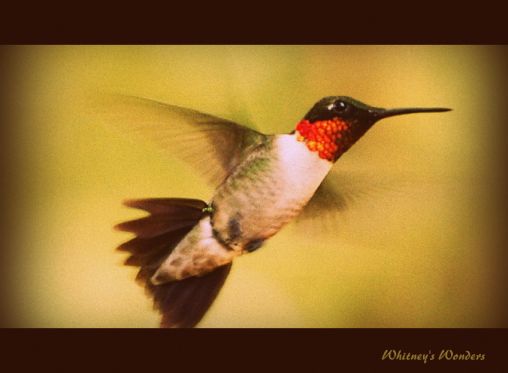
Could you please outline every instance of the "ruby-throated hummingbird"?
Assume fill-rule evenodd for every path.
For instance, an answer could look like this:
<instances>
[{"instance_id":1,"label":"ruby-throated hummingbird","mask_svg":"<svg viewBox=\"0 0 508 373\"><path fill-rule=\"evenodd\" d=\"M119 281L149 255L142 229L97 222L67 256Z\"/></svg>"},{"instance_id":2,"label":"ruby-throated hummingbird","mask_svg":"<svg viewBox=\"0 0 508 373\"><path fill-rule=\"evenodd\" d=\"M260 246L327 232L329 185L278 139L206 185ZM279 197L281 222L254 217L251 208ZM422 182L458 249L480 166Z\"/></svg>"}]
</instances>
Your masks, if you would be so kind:
<instances>
[{"instance_id":1,"label":"ruby-throated hummingbird","mask_svg":"<svg viewBox=\"0 0 508 373\"><path fill-rule=\"evenodd\" d=\"M216 297L228 274L235 257L257 250L287 223L298 215L311 199L319 199L320 191L327 188L327 177L335 162L380 119L403 114L449 111L445 108L421 108L387 109L371 107L349 97L331 96L318 101L289 134L267 135L236 123L192 110L140 98L126 97L121 99L123 117L176 155L207 172L216 189L209 202L194 199L162 198L127 200L125 205L147 211L149 216L119 224L115 228L134 233L136 237L120 245L119 249L131 253L125 264L140 267L136 280L144 286L162 315L161 327L193 327L200 321Z\"/></svg>"}]
</instances>

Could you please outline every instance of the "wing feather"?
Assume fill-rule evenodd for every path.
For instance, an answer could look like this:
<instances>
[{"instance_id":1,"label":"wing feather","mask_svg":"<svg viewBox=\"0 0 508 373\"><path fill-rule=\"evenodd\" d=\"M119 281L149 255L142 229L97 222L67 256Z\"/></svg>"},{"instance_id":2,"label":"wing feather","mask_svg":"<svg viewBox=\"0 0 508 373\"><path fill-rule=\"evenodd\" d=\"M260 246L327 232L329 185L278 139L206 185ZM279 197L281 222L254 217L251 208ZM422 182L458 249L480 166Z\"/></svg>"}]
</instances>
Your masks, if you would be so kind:
<instances>
[{"instance_id":1,"label":"wing feather","mask_svg":"<svg viewBox=\"0 0 508 373\"><path fill-rule=\"evenodd\" d=\"M116 127L123 132L127 131L159 145L161 149L193 166L210 182L214 185L220 184L231 171L250 151L265 140L266 136L255 130L231 121L197 111L144 98L121 95L108 95L95 102L95 113L109 125Z\"/></svg>"},{"instance_id":2,"label":"wing feather","mask_svg":"<svg viewBox=\"0 0 508 373\"><path fill-rule=\"evenodd\" d=\"M342 168L337 165L332 169L297 219L297 223L303 225L308 229L322 233L333 232L346 221L348 212L357 210L359 206L372 205L378 200L411 194L416 189L422 187L424 183L411 173L399 173L395 172L381 173L375 170Z\"/></svg>"}]
</instances>

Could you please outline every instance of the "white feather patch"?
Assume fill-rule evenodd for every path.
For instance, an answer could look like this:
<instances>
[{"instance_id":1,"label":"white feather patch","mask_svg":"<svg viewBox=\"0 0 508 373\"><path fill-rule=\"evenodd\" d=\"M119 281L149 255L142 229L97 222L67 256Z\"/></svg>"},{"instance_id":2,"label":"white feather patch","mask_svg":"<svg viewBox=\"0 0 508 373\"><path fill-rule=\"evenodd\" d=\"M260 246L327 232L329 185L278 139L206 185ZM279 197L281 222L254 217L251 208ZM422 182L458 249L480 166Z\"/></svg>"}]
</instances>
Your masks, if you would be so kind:
<instances>
[{"instance_id":1,"label":"white feather patch","mask_svg":"<svg viewBox=\"0 0 508 373\"><path fill-rule=\"evenodd\" d=\"M333 166L333 162L320 158L317 152L313 152L308 149L305 143L301 142L296 139L296 134L291 135L280 135L276 137L276 143L278 158L278 164L279 172L282 172L280 179L285 185L280 186L287 190L287 198L282 198L280 203L285 204L288 198L294 201L305 201L305 203L310 199Z\"/></svg>"}]
</instances>

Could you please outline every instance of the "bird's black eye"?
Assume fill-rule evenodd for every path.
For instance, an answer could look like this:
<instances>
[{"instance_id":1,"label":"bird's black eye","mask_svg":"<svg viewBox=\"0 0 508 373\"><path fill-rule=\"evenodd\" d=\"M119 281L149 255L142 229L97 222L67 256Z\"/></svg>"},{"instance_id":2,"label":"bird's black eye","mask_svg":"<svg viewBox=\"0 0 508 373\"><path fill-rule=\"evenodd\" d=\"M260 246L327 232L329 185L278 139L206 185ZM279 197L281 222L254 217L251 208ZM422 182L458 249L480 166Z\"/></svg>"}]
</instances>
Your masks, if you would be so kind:
<instances>
[{"instance_id":1,"label":"bird's black eye","mask_svg":"<svg viewBox=\"0 0 508 373\"><path fill-rule=\"evenodd\" d=\"M348 105L347 104L347 103L341 100L339 100L334 103L334 110L337 112L342 112L346 110Z\"/></svg>"}]
</instances>

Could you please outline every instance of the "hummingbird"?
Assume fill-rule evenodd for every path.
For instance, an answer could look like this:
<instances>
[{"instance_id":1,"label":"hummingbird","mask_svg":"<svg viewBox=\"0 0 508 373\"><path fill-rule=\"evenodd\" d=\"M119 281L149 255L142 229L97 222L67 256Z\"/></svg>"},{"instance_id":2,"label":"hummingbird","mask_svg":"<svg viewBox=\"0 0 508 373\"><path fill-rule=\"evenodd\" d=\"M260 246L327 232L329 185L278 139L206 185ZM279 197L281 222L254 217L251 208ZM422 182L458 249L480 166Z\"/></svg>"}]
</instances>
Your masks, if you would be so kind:
<instances>
[{"instance_id":1,"label":"hummingbird","mask_svg":"<svg viewBox=\"0 0 508 373\"><path fill-rule=\"evenodd\" d=\"M137 97L124 97L120 100L123 119L131 123L165 148L173 155L202 170L215 189L209 201L185 198L154 198L125 200L123 205L148 212L147 216L115 225L118 230L134 233L135 237L120 245L117 249L130 253L124 264L139 267L136 279L144 288L161 316L161 328L196 327L216 298L228 275L235 258L260 249L266 242L306 208L315 208L314 200L333 208L332 196L340 196L340 191L331 192L332 167L377 121L391 117L415 113L446 112L449 108L409 108L387 109L370 106L347 96L329 96L318 101L287 134L265 134L252 128L197 111Z\"/></svg>"}]
</instances>

